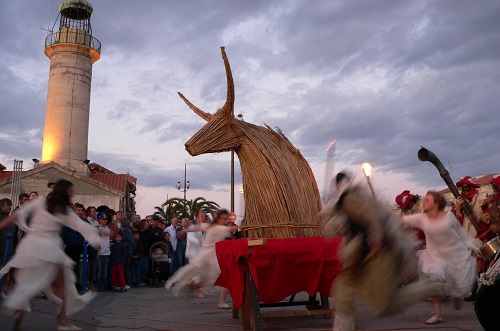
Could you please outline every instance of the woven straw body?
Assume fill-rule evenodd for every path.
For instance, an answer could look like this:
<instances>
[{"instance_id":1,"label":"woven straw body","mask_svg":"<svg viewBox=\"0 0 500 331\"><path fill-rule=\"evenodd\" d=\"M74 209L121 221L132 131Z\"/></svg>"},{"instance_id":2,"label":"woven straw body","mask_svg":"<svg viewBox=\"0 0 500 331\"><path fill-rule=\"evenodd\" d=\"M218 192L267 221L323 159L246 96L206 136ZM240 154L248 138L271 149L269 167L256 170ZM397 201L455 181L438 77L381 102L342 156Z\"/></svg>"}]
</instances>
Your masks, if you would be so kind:
<instances>
[{"instance_id":1,"label":"woven straw body","mask_svg":"<svg viewBox=\"0 0 500 331\"><path fill-rule=\"evenodd\" d=\"M188 101L183 95L179 94L189 107L208 123L185 144L187 152L194 156L202 154L234 150L240 159L245 203L245 216L241 227L249 238L282 238L305 237L322 235L322 227L317 216L322 204L314 176L307 162L301 154L281 132L235 119L233 115L234 103L234 86L231 72L224 48L221 48L226 70L228 87L227 100L224 106L214 114L205 113Z\"/></svg>"}]
</instances>

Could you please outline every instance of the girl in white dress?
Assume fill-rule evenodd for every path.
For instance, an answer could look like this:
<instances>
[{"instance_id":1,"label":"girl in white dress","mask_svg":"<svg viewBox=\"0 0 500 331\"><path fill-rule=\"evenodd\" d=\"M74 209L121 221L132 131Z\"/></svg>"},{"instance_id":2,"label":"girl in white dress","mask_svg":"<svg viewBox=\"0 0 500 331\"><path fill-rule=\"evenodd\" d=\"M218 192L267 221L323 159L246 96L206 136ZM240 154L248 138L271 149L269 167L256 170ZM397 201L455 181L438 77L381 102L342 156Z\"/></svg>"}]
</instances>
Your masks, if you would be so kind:
<instances>
[{"instance_id":1,"label":"girl in white dress","mask_svg":"<svg viewBox=\"0 0 500 331\"><path fill-rule=\"evenodd\" d=\"M423 202L423 213L403 217L402 221L410 226L419 228L425 233L426 241L426 249L421 252L418 262L421 273L443 282L453 299L454 308L460 309L464 297L469 295L476 280L477 264L471 253L473 239L465 232L456 218L451 212L445 212L446 201L439 193L430 191L426 195ZM434 315L426 321L426 324L435 324L442 321L441 312L442 297L433 297L432 304Z\"/></svg>"},{"instance_id":2,"label":"girl in white dress","mask_svg":"<svg viewBox=\"0 0 500 331\"><path fill-rule=\"evenodd\" d=\"M180 269L165 283L165 288L169 290L175 286L176 291L182 288L187 287L194 289L213 286L220 274L220 268L217 259L215 247L216 243L232 236L233 232L237 230L238 226L227 226L229 212L222 208L218 213L214 222L205 228L205 238L198 256ZM227 294L227 290L222 288L218 308L226 309L230 308L224 301ZM201 227L181 230L185 232L191 232L202 231Z\"/></svg>"},{"instance_id":3,"label":"girl in white dress","mask_svg":"<svg viewBox=\"0 0 500 331\"><path fill-rule=\"evenodd\" d=\"M187 238L186 256L190 262L195 260L199 255L202 247L203 241L203 233L200 231L193 232L187 232ZM193 223L188 226L188 229L193 228L199 228L203 231L205 231L209 225L209 223L205 223L206 219L206 215L204 211L200 209L196 216L196 223L197 224ZM197 291L197 296L200 298L206 298L204 291L199 287ZM194 280L193 278L194 283L200 283L197 276Z\"/></svg>"},{"instance_id":4,"label":"girl in white dress","mask_svg":"<svg viewBox=\"0 0 500 331\"><path fill-rule=\"evenodd\" d=\"M67 226L81 233L94 248L100 248L100 238L97 230L89 224L81 220L75 212L69 208L70 199L73 195L73 184L66 180L58 180L49 198L39 197L17 209L13 214L0 223L0 229L15 221L26 234L20 242L13 257L4 268L0 269L0 277L5 276L13 267L16 284L3 304L9 309L15 313L14 330L23 330L23 319L25 312L30 311L30 302L39 292L44 292L53 304L58 323L57 330L82 330L69 323L66 314L71 314L80 310L93 298L94 294L90 291L84 295L79 295L74 284L73 262L65 253L63 249L63 242L60 234L63 227ZM31 219L29 227L25 224L28 217Z\"/></svg>"}]
</instances>

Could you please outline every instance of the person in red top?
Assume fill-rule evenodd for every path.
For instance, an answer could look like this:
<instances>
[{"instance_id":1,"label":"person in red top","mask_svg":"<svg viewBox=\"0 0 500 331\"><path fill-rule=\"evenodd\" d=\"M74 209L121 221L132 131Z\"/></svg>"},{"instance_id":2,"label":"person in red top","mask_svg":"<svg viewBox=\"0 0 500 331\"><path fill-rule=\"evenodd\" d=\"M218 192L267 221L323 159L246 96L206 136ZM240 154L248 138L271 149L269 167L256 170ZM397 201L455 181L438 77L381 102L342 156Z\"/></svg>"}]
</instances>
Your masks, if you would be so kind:
<instances>
[{"instance_id":1,"label":"person in red top","mask_svg":"<svg viewBox=\"0 0 500 331\"><path fill-rule=\"evenodd\" d=\"M489 225L492 236L500 233L500 176L498 176L493 178L490 182L493 190L493 195L487 198L483 203L481 207L482 208L481 221Z\"/></svg>"},{"instance_id":2,"label":"person in red top","mask_svg":"<svg viewBox=\"0 0 500 331\"><path fill-rule=\"evenodd\" d=\"M401 211L402 216L410 215L415 214L421 212L421 198L419 195L415 195L411 194L409 190L405 190L394 199ZM417 248L418 250L425 249L425 235L421 229L415 228L411 228L411 230L417 237L420 244Z\"/></svg>"},{"instance_id":3,"label":"person in red top","mask_svg":"<svg viewBox=\"0 0 500 331\"><path fill-rule=\"evenodd\" d=\"M473 237L478 237L488 230L487 224L480 225L480 227L477 231L472 224L469 218L461 208L463 201L466 200L470 205L474 212L476 219L479 214L479 212L476 207L478 198L478 189L480 186L474 179L469 176L466 176L456 183L457 188L460 190L460 197L455 200L452 205L452 211L458 220L462 225L465 231Z\"/></svg>"}]
</instances>

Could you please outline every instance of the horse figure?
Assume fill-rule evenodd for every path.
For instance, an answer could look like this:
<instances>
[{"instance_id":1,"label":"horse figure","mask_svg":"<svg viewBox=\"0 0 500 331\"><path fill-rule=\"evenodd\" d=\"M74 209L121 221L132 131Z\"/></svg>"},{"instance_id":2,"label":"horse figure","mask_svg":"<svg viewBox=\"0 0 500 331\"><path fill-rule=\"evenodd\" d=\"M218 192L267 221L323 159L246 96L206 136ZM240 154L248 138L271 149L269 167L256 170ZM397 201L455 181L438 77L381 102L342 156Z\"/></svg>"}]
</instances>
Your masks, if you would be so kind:
<instances>
[{"instance_id":1,"label":"horse figure","mask_svg":"<svg viewBox=\"0 0 500 331\"><path fill-rule=\"evenodd\" d=\"M178 94L193 111L207 122L194 136L185 143L185 147L189 154L194 156L206 153L213 153L234 150L240 160L245 204L245 215L241 225L248 238L283 238L317 236L323 234L316 215L321 210L321 200L314 176L307 162L301 154L282 133L278 128L276 132L268 126L263 127L239 120L234 117L234 105L235 95L233 78L224 47L221 47L222 56L225 66L227 81L227 98L225 104L214 114L207 113L195 106L179 92Z\"/></svg>"}]
</instances>

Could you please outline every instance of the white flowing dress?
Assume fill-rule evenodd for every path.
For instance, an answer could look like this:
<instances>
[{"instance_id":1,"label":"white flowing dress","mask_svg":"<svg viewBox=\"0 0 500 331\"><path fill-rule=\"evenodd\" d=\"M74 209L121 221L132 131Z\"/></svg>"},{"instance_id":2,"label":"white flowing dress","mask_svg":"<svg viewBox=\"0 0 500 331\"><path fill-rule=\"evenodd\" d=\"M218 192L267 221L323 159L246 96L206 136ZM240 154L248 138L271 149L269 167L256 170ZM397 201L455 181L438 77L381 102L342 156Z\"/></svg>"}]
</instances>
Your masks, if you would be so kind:
<instances>
[{"instance_id":1,"label":"white flowing dress","mask_svg":"<svg viewBox=\"0 0 500 331\"><path fill-rule=\"evenodd\" d=\"M169 279L165 285L166 290L172 288L174 285L180 288L194 280L201 287L212 287L221 273L216 254L215 244L220 241L232 236L231 227L215 224L208 226L205 235L205 239L202 245L199 255L187 264L181 268Z\"/></svg>"},{"instance_id":2,"label":"white flowing dress","mask_svg":"<svg viewBox=\"0 0 500 331\"><path fill-rule=\"evenodd\" d=\"M60 234L63 227L67 226L82 234L93 248L100 248L100 239L97 229L80 219L74 211L68 208L66 215L49 213L46 208L46 201L45 197L39 197L25 204L14 212L18 215L17 223L26 233L16 249L15 255L0 271L1 278L12 268L16 268L14 275L16 284L3 303L8 309L30 311L30 300L43 291L54 305L54 313L59 314L64 299L66 306L67 315L80 311L96 294L89 292L83 295L78 294L75 285L75 276L72 267L74 263L65 253L63 249L63 241ZM61 268L64 276L64 288L65 298L58 298L50 287ZM29 215L31 220L28 228L26 225L26 220Z\"/></svg>"},{"instance_id":3,"label":"white flowing dress","mask_svg":"<svg viewBox=\"0 0 500 331\"><path fill-rule=\"evenodd\" d=\"M438 220L430 220L425 213L421 213L402 217L404 223L420 229L425 233L426 241L426 249L421 251L418 261L419 268L422 273L447 284L448 291L451 296L459 298L470 295L472 287L476 280L477 274L477 263L474 257L471 255L472 243L473 238L465 232L456 218L451 212L447 212L443 218Z\"/></svg>"}]
</instances>

